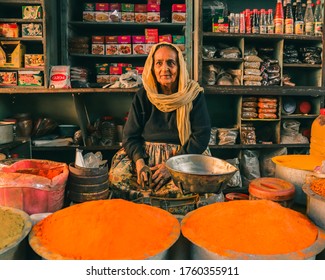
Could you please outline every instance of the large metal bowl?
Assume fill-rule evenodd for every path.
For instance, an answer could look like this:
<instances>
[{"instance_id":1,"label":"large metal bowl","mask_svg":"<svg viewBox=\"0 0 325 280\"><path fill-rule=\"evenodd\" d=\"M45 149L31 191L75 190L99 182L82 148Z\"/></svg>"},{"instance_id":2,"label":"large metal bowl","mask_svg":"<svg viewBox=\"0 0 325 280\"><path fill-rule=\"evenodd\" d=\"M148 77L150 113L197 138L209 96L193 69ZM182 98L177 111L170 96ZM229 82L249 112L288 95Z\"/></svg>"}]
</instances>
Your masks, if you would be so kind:
<instances>
[{"instance_id":1,"label":"large metal bowl","mask_svg":"<svg viewBox=\"0 0 325 280\"><path fill-rule=\"evenodd\" d=\"M181 155L172 157L166 161L166 166L170 172L173 180L176 185L179 186L184 194L193 193L219 193L223 190L227 183L238 169L234 166L224 160L209 156L193 154L189 154L187 155Z\"/></svg>"},{"instance_id":2,"label":"large metal bowl","mask_svg":"<svg viewBox=\"0 0 325 280\"><path fill-rule=\"evenodd\" d=\"M29 215L25 212L19 209L14 208L10 207L0 206L1 209L5 210L9 210L14 213L19 215L23 218L24 222L24 227L20 236L16 241L4 248L0 250L0 260L22 260L26 259L27 241L27 236L31 230L32 226L32 223Z\"/></svg>"}]
</instances>

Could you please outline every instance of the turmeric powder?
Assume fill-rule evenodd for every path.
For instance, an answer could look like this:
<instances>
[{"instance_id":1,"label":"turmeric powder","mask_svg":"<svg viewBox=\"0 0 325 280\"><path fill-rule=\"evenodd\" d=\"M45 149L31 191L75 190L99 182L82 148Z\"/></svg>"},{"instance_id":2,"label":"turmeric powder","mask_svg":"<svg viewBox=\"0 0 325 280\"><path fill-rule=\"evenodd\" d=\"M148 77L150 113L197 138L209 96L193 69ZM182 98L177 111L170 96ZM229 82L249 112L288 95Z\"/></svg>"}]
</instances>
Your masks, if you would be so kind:
<instances>
[{"instance_id":1,"label":"turmeric powder","mask_svg":"<svg viewBox=\"0 0 325 280\"><path fill-rule=\"evenodd\" d=\"M266 255L283 254L296 252L311 246L317 238L318 234L318 229L307 217L300 213L281 206L279 204L269 200L237 200L212 204L195 210L187 215L183 220L181 230L183 235L193 243L208 250L209 251L227 257L229 250L233 252L244 253L258 255Z\"/></svg>"},{"instance_id":2,"label":"turmeric powder","mask_svg":"<svg viewBox=\"0 0 325 280\"><path fill-rule=\"evenodd\" d=\"M325 197L325 179L317 179L313 181L310 186L311 190L317 194L323 197Z\"/></svg>"},{"instance_id":3,"label":"turmeric powder","mask_svg":"<svg viewBox=\"0 0 325 280\"><path fill-rule=\"evenodd\" d=\"M316 166L321 166L322 161L325 158L321 157L314 156L308 155L283 155L281 156L273 157L272 160L274 163L291 168L302 170L312 171L314 170Z\"/></svg>"},{"instance_id":4,"label":"turmeric powder","mask_svg":"<svg viewBox=\"0 0 325 280\"><path fill-rule=\"evenodd\" d=\"M34 226L31 234L30 243L33 249L42 256L46 258L51 258L93 260L119 260L126 259L133 260L146 259L156 255L166 250L178 239L180 232L180 226L178 220L168 212L158 208L142 204L138 204L120 199L114 199L112 200L99 200L86 202L74 205L58 211L52 214ZM48 252L43 255L44 251Z\"/></svg>"}]
</instances>

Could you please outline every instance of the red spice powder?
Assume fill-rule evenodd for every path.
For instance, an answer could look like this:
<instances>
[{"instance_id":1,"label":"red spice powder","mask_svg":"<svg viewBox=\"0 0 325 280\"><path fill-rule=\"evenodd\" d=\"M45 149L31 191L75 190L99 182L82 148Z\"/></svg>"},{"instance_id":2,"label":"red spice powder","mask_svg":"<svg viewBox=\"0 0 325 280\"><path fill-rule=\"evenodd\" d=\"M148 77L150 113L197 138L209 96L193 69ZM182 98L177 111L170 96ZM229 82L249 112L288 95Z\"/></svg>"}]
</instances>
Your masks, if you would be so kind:
<instances>
[{"instance_id":1,"label":"red spice powder","mask_svg":"<svg viewBox=\"0 0 325 280\"><path fill-rule=\"evenodd\" d=\"M31 245L40 244L42 248L50 252L61 255L64 258L70 259L99 260L118 260L127 259L131 260L144 259L154 256L169 248L177 239L180 233L180 226L178 220L168 212L158 208L142 204L137 204L120 199L115 199L111 200L100 200L81 203L58 211L44 219L33 227L33 232L37 241L31 239Z\"/></svg>"},{"instance_id":2,"label":"red spice powder","mask_svg":"<svg viewBox=\"0 0 325 280\"><path fill-rule=\"evenodd\" d=\"M237 200L212 204L198 209L189 214L183 219L181 230L183 235L195 244L219 255L227 256L227 251L230 250L236 252L251 254L264 255L283 254L296 252L308 247L314 243L317 238L318 232L318 228L304 215L291 209L280 206L279 204L268 200Z\"/></svg>"}]
</instances>

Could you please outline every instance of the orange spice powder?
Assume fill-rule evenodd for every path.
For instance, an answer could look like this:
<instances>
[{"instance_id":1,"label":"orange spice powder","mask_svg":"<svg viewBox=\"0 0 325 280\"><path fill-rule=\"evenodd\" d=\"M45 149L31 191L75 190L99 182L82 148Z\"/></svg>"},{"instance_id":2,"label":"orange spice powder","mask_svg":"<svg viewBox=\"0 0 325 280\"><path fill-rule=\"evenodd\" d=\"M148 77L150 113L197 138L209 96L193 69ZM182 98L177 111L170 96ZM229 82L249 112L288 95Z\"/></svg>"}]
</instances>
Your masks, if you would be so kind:
<instances>
[{"instance_id":1,"label":"orange spice powder","mask_svg":"<svg viewBox=\"0 0 325 280\"><path fill-rule=\"evenodd\" d=\"M178 220L168 212L158 208L142 204L138 204L120 199L115 199L111 200L100 200L81 203L58 211L49 216L34 226L33 231L35 237L44 248L53 253L61 255L63 258L91 260L98 259L106 260L113 259L119 260L126 259L132 260L141 259L145 259L156 255L169 248L177 239L180 233L180 226Z\"/></svg>"},{"instance_id":2,"label":"orange spice powder","mask_svg":"<svg viewBox=\"0 0 325 280\"><path fill-rule=\"evenodd\" d=\"M204 248L209 251L226 257L229 250L236 252L251 254L264 255L283 254L296 252L308 247L316 241L318 234L318 229L307 217L300 213L281 206L277 203L267 200L236 200L238 201L222 202L213 204L197 209L184 218L181 229L183 235L193 243Z\"/></svg>"},{"instance_id":3,"label":"orange spice powder","mask_svg":"<svg viewBox=\"0 0 325 280\"><path fill-rule=\"evenodd\" d=\"M310 186L311 190L313 191L317 194L323 197L325 197L325 179L317 179L313 181Z\"/></svg>"}]
</instances>

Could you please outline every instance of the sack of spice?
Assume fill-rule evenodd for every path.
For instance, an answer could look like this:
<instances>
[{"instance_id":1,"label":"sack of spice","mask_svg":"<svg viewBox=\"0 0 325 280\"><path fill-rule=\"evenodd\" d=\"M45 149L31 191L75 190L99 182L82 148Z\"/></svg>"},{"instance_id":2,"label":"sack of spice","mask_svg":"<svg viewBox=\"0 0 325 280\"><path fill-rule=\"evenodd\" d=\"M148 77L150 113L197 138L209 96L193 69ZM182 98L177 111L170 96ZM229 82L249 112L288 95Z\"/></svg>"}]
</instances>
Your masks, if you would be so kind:
<instances>
[{"instance_id":1,"label":"sack of spice","mask_svg":"<svg viewBox=\"0 0 325 280\"><path fill-rule=\"evenodd\" d=\"M67 164L63 163L45 160L24 159L7 166L2 166L0 169L0 205L17 208L23 210L29 214L57 211L63 207L64 193L69 172Z\"/></svg>"}]
</instances>

